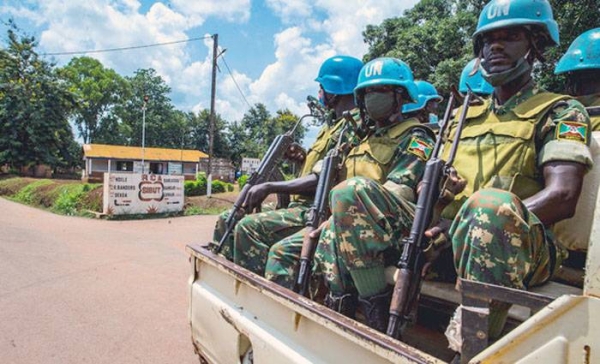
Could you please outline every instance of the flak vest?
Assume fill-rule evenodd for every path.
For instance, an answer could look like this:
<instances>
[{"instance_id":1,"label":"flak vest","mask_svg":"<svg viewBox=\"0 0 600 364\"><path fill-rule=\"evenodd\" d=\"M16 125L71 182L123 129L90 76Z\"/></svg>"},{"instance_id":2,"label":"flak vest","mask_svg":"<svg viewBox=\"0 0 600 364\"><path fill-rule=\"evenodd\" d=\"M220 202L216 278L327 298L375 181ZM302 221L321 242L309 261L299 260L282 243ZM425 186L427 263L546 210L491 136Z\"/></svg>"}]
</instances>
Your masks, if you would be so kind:
<instances>
[{"instance_id":1,"label":"flak vest","mask_svg":"<svg viewBox=\"0 0 600 364\"><path fill-rule=\"evenodd\" d=\"M339 138L339 134L347 122L344 118L338 118L330 128L328 125L323 126L320 130L313 145L309 149L306 156L304 165L300 173L300 178L311 173L316 163L325 157L328 151L335 146ZM360 116L359 109L356 108L350 111L352 118L358 123L360 123Z\"/></svg>"},{"instance_id":2,"label":"flak vest","mask_svg":"<svg viewBox=\"0 0 600 364\"><path fill-rule=\"evenodd\" d=\"M390 127L384 135L378 136L370 136L363 140L361 144L351 150L346 158L342 175L342 180L358 176L369 178L380 183L384 183L392 167L390 163L394 157L398 148L398 144L405 133L411 129L417 127L425 129L416 118L411 118Z\"/></svg>"},{"instance_id":3,"label":"flak vest","mask_svg":"<svg viewBox=\"0 0 600 364\"><path fill-rule=\"evenodd\" d=\"M471 106L467 113L464 127L459 140L454 166L460 176L467 181L466 187L444 211L442 216L452 219L467 198L477 191L484 188L496 188L512 192L521 199L532 196L543 188L540 171L537 167L537 155L535 143L536 128L538 124L556 102L570 98L569 96L543 92L531 97L511 110L498 114L491 112L490 107L491 100L486 100L483 105ZM451 143L455 140L456 122L452 126L442 154L444 161L449 157ZM459 110L455 115L461 115Z\"/></svg>"},{"instance_id":4,"label":"flak vest","mask_svg":"<svg viewBox=\"0 0 600 364\"><path fill-rule=\"evenodd\" d=\"M317 162L325 157L328 151L336 145L342 130L347 123L344 117L337 119L331 127L326 124L320 130L314 142L307 152L304 164L299 176L299 177L303 177L312 173L314 167ZM359 109L355 108L350 111L352 117L359 126L361 121ZM306 196L296 195L292 195L292 200L295 202L308 202L313 200L308 198ZM347 131L346 134L350 133L353 134L353 131ZM350 135L347 139L351 137Z\"/></svg>"}]
</instances>

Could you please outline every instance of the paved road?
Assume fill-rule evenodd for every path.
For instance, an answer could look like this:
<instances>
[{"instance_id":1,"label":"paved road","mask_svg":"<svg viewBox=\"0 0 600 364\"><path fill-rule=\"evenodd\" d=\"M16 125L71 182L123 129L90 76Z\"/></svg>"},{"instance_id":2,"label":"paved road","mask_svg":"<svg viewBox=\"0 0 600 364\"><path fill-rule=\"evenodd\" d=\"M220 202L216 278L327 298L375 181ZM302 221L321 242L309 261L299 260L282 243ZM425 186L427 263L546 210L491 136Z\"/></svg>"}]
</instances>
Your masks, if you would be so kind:
<instances>
[{"instance_id":1,"label":"paved road","mask_svg":"<svg viewBox=\"0 0 600 364\"><path fill-rule=\"evenodd\" d=\"M187 243L204 241L211 235L215 216L199 216L137 221L109 221L60 216L11 202L0 198L0 363L198 363L192 347L187 319L187 282L190 270L184 248Z\"/></svg>"}]
</instances>

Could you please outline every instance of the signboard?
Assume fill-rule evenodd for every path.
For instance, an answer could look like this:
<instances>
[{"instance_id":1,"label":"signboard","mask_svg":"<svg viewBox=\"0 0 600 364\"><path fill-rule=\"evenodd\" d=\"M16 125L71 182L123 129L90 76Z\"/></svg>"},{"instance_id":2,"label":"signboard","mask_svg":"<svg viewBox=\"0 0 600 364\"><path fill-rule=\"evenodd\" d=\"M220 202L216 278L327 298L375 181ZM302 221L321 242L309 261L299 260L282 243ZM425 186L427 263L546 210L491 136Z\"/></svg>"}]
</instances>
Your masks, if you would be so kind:
<instances>
[{"instance_id":1,"label":"signboard","mask_svg":"<svg viewBox=\"0 0 600 364\"><path fill-rule=\"evenodd\" d=\"M183 174L183 167L182 163L178 163L168 162L168 174L171 175L179 175Z\"/></svg>"},{"instance_id":2,"label":"signboard","mask_svg":"<svg viewBox=\"0 0 600 364\"><path fill-rule=\"evenodd\" d=\"M258 168L261 160L257 158L242 158L241 171L248 173L246 174L251 174L255 172Z\"/></svg>"},{"instance_id":3,"label":"signboard","mask_svg":"<svg viewBox=\"0 0 600 364\"><path fill-rule=\"evenodd\" d=\"M184 190L183 185L184 177L180 176L128 173L104 173L103 213L111 215L132 214L147 214L182 211L184 203Z\"/></svg>"},{"instance_id":4,"label":"signboard","mask_svg":"<svg viewBox=\"0 0 600 364\"><path fill-rule=\"evenodd\" d=\"M133 172L136 173L140 174L142 173L142 167L144 164L145 168L143 170L144 172L148 173L150 169L149 168L149 162L144 162L142 165L142 162L140 161L134 161L133 164Z\"/></svg>"}]
</instances>

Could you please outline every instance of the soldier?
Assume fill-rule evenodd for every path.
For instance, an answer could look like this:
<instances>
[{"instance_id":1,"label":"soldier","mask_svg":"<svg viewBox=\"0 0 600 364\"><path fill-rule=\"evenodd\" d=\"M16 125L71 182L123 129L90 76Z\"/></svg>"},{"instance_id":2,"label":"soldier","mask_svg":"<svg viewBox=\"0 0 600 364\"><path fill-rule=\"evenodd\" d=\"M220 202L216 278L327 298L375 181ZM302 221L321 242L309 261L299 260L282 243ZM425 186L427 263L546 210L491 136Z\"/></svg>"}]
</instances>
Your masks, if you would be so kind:
<instances>
[{"instance_id":1,"label":"soldier","mask_svg":"<svg viewBox=\"0 0 600 364\"><path fill-rule=\"evenodd\" d=\"M469 86L472 92L477 95L483 97L487 97L493 93L494 89L482 76L479 67L478 59L475 58L470 61L464 68L461 73L459 84L459 92L463 93L463 94L467 93Z\"/></svg>"},{"instance_id":2,"label":"soldier","mask_svg":"<svg viewBox=\"0 0 600 364\"><path fill-rule=\"evenodd\" d=\"M600 129L600 27L586 31L574 40L567 51L558 62L555 69L555 74L566 74L567 83L566 86L566 91L573 96L585 106L586 106L592 122L592 130L596 131Z\"/></svg>"},{"instance_id":3,"label":"soldier","mask_svg":"<svg viewBox=\"0 0 600 364\"><path fill-rule=\"evenodd\" d=\"M246 216L239 221L235 229L234 238L233 261L238 264L258 274L263 275L269 249L272 245L303 228L306 223L305 214L311 205L318 179L312 170L316 162L324 157L327 152L335 145L338 139L348 137L348 133L344 136L340 135L341 131L348 122L342 115L345 111L350 111L355 121L360 117L355 105L352 93L362 64L360 60L347 56L336 56L326 60L321 66L318 77L314 80L320 83L320 91L319 98L326 107L334 112L334 121L329 125L325 125L318 134L317 139L309 150L299 178L289 181L263 183L251 188L246 199L245 206L250 210L260 206L265 197L272 193L280 193L301 194L285 209L263 212Z\"/></svg>"},{"instance_id":4,"label":"soldier","mask_svg":"<svg viewBox=\"0 0 600 364\"><path fill-rule=\"evenodd\" d=\"M410 228L417 183L421 179L425 164L431 154L434 143L433 133L415 118L405 119L402 113L403 104L418 101L418 94L410 68L402 61L391 58L380 58L367 63L361 71L355 93L358 105L375 124L373 132L348 154L342 175L348 179L336 186L330 193L331 216L321 233L316 257L329 290L325 305L352 318L358 302L362 307L368 325L381 331L385 331L391 295L384 278L385 260L391 250L397 249L400 238Z\"/></svg>"},{"instance_id":5,"label":"soldier","mask_svg":"<svg viewBox=\"0 0 600 364\"><path fill-rule=\"evenodd\" d=\"M558 45L559 32L548 0L492 0L482 10L474 36L474 53L480 59L482 77L494 87L493 96L480 105L471 106L467 114L465 127L461 134L454 166L459 175L466 183L466 188L444 210L443 219L425 234L436 239L441 233L450 238L458 277L524 290L549 280L565 256L565 249L554 239L550 228L553 224L574 214L584 175L592 166L590 149L590 121L582 104L568 96L548 92L538 87L531 76L534 60L543 60L542 54L547 47ZM504 326L509 305L492 301L489 319L490 339L498 338ZM452 349L459 351L460 347L454 339L461 334L456 314L447 333ZM449 143L454 139L456 129L453 123L449 131ZM444 148L443 158L447 158L450 148Z\"/></svg>"},{"instance_id":6,"label":"soldier","mask_svg":"<svg viewBox=\"0 0 600 364\"><path fill-rule=\"evenodd\" d=\"M439 104L443 99L438 93L434 85L426 81L418 80L415 83L417 87L419 96L417 102L404 105L402 112L406 118L416 117L421 123L438 125L438 112Z\"/></svg>"}]
</instances>

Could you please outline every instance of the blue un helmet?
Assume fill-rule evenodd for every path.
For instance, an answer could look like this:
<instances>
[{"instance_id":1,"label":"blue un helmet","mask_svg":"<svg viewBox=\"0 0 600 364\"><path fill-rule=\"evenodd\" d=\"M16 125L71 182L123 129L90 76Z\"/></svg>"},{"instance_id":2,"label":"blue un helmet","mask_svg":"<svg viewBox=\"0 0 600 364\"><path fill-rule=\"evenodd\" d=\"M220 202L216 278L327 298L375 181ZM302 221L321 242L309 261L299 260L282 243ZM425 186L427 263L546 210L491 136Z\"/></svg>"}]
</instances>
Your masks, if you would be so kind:
<instances>
[{"instance_id":1,"label":"blue un helmet","mask_svg":"<svg viewBox=\"0 0 600 364\"><path fill-rule=\"evenodd\" d=\"M459 91L464 94L468 91L468 85L474 93L481 96L486 96L492 94L494 90L493 86L486 81L482 76L479 68L476 69L476 73L471 75L476 63L477 59L473 59L465 66L461 73L459 84Z\"/></svg>"},{"instance_id":2,"label":"blue un helmet","mask_svg":"<svg viewBox=\"0 0 600 364\"><path fill-rule=\"evenodd\" d=\"M567 51L561 58L557 64L555 70L555 74L559 74L567 72L594 69L600 69L600 28L594 28L583 33L575 39L569 47Z\"/></svg>"},{"instance_id":3,"label":"blue un helmet","mask_svg":"<svg viewBox=\"0 0 600 364\"><path fill-rule=\"evenodd\" d=\"M408 113L418 111L424 108L431 99L440 103L443 99L438 93L435 87L431 83L422 80L418 80L414 82L417 87L418 93L418 99L416 103L412 103L403 105L402 113Z\"/></svg>"},{"instance_id":4,"label":"blue un helmet","mask_svg":"<svg viewBox=\"0 0 600 364\"><path fill-rule=\"evenodd\" d=\"M554 19L551 6L547 0L491 0L483 9L480 15L476 30L473 35L474 43L474 50L476 57L480 54L482 43L482 34L494 30L508 27L521 26L534 26L539 28L546 37L545 42L538 45L544 47L550 45L559 45L559 34L558 25Z\"/></svg>"},{"instance_id":5,"label":"blue un helmet","mask_svg":"<svg viewBox=\"0 0 600 364\"><path fill-rule=\"evenodd\" d=\"M358 77L358 83L354 91L356 105L362 104L362 100L364 96L364 92L367 87L371 87L388 85L401 87L406 91L404 96L407 101L412 102L417 102L418 98L418 91L414 81L414 77L410 68L406 63L398 59L394 58L383 57L372 60L363 66Z\"/></svg>"},{"instance_id":6,"label":"blue un helmet","mask_svg":"<svg viewBox=\"0 0 600 364\"><path fill-rule=\"evenodd\" d=\"M359 73L363 65L362 61L356 58L348 56L334 56L324 61L320 68L318 76L315 80L320 83L324 91L330 94L339 95L343 95L352 94L354 89L356 86Z\"/></svg>"}]
</instances>

